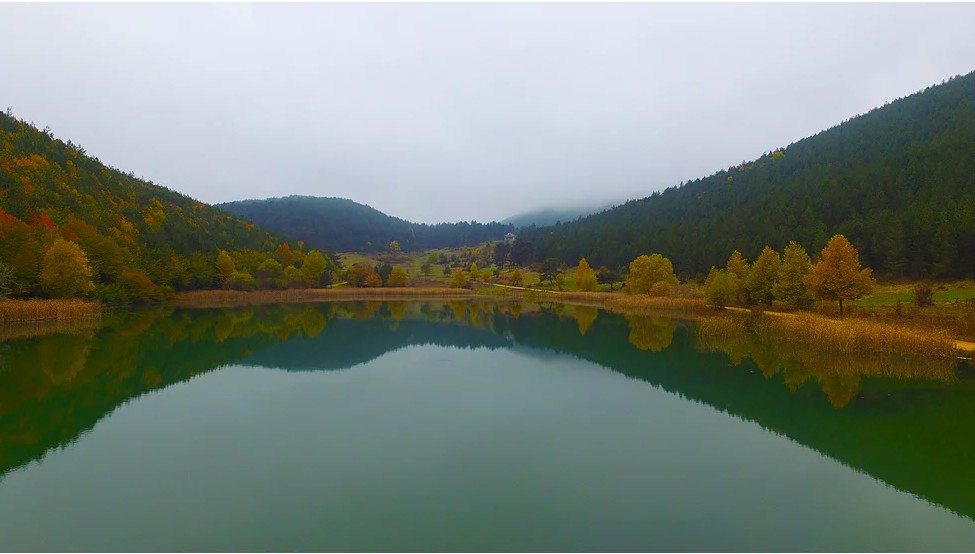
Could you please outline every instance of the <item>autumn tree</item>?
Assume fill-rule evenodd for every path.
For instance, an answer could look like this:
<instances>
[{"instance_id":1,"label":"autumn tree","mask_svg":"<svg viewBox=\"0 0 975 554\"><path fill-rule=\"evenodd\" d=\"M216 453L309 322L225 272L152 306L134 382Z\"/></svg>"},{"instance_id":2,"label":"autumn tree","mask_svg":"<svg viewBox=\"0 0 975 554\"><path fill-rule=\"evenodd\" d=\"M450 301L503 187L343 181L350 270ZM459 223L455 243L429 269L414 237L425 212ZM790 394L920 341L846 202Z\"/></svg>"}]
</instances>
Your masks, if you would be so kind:
<instances>
[{"instance_id":1,"label":"autumn tree","mask_svg":"<svg viewBox=\"0 0 975 554\"><path fill-rule=\"evenodd\" d=\"M0 262L0 299L6 298L12 293L15 282L14 273L11 267L4 263Z\"/></svg>"},{"instance_id":2,"label":"autumn tree","mask_svg":"<svg viewBox=\"0 0 975 554\"><path fill-rule=\"evenodd\" d=\"M782 261L773 289L775 299L794 309L804 309L813 305L814 299L805 281L810 269L810 262L809 257L805 249L795 241L791 241L788 246L784 249Z\"/></svg>"},{"instance_id":3,"label":"autumn tree","mask_svg":"<svg viewBox=\"0 0 975 554\"><path fill-rule=\"evenodd\" d=\"M524 279L520 269L516 268L510 273L509 278L509 282L514 286L522 286Z\"/></svg>"},{"instance_id":4,"label":"autumn tree","mask_svg":"<svg viewBox=\"0 0 975 554\"><path fill-rule=\"evenodd\" d=\"M726 265L725 269L736 277L736 281L739 288L736 292L737 302L746 306L750 301L745 286L747 282L750 269L749 265L747 261L738 250L734 250Z\"/></svg>"},{"instance_id":5,"label":"autumn tree","mask_svg":"<svg viewBox=\"0 0 975 554\"><path fill-rule=\"evenodd\" d=\"M672 262L667 258L657 253L649 255L641 255L631 262L629 269L629 275L626 280L626 286L628 294L650 294L655 283L662 282L675 286L680 283L674 272Z\"/></svg>"},{"instance_id":6,"label":"autumn tree","mask_svg":"<svg viewBox=\"0 0 975 554\"><path fill-rule=\"evenodd\" d=\"M281 283L284 288L291 289L299 288L304 286L304 277L299 269L294 266L289 266L284 269Z\"/></svg>"},{"instance_id":7,"label":"autumn tree","mask_svg":"<svg viewBox=\"0 0 975 554\"><path fill-rule=\"evenodd\" d=\"M382 278L374 268L362 263L355 263L346 270L345 278L349 283L356 287L365 287L367 278L372 282L377 278L379 281L379 286L382 286ZM371 277L375 274L375 279Z\"/></svg>"},{"instance_id":8,"label":"autumn tree","mask_svg":"<svg viewBox=\"0 0 975 554\"><path fill-rule=\"evenodd\" d=\"M228 277L224 283L224 287L229 289L241 291L248 291L256 289L256 282L252 275L246 272L236 271Z\"/></svg>"},{"instance_id":9,"label":"autumn tree","mask_svg":"<svg viewBox=\"0 0 975 554\"><path fill-rule=\"evenodd\" d=\"M328 265L325 257L318 250L312 250L306 255L304 260L300 269L305 281L306 286L313 287L320 284L324 275Z\"/></svg>"},{"instance_id":10,"label":"autumn tree","mask_svg":"<svg viewBox=\"0 0 975 554\"><path fill-rule=\"evenodd\" d=\"M775 250L767 245L752 266L746 279L745 287L750 299L754 302L771 306L775 297L773 291L776 279L778 275L781 263L779 255Z\"/></svg>"},{"instance_id":11,"label":"autumn tree","mask_svg":"<svg viewBox=\"0 0 975 554\"><path fill-rule=\"evenodd\" d=\"M48 250L44 256L40 276L40 283L42 290L53 297L62 298L87 294L95 288L92 279L92 273L87 256L80 246L74 243L58 238Z\"/></svg>"},{"instance_id":12,"label":"autumn tree","mask_svg":"<svg viewBox=\"0 0 975 554\"><path fill-rule=\"evenodd\" d=\"M226 250L221 250L217 257L216 264L216 270L218 281L222 284L234 273L236 272L236 265Z\"/></svg>"},{"instance_id":13,"label":"autumn tree","mask_svg":"<svg viewBox=\"0 0 975 554\"><path fill-rule=\"evenodd\" d=\"M154 283L144 272L136 270L123 270L119 276L117 283L125 292L127 299L132 302L147 304L161 300L163 295L159 286Z\"/></svg>"},{"instance_id":14,"label":"autumn tree","mask_svg":"<svg viewBox=\"0 0 975 554\"><path fill-rule=\"evenodd\" d=\"M275 259L284 267L286 267L294 264L296 260L296 256L291 249L289 243L285 242L278 247L275 251L274 254Z\"/></svg>"},{"instance_id":15,"label":"autumn tree","mask_svg":"<svg viewBox=\"0 0 975 554\"><path fill-rule=\"evenodd\" d=\"M383 286L383 281L381 276L376 271L372 271L366 275L362 286L369 288L378 288Z\"/></svg>"},{"instance_id":16,"label":"autumn tree","mask_svg":"<svg viewBox=\"0 0 975 554\"><path fill-rule=\"evenodd\" d=\"M595 272L588 263L585 257L580 259L574 277L574 281L578 289L584 291L594 291L597 283L597 278Z\"/></svg>"},{"instance_id":17,"label":"autumn tree","mask_svg":"<svg viewBox=\"0 0 975 554\"><path fill-rule=\"evenodd\" d=\"M405 287L407 284L407 274L405 270L402 266L396 265L392 270L387 281L387 286L392 287Z\"/></svg>"},{"instance_id":18,"label":"autumn tree","mask_svg":"<svg viewBox=\"0 0 975 554\"><path fill-rule=\"evenodd\" d=\"M480 274L478 266L476 262L473 262L471 265L468 279L472 283L474 283L480 279Z\"/></svg>"},{"instance_id":19,"label":"autumn tree","mask_svg":"<svg viewBox=\"0 0 975 554\"><path fill-rule=\"evenodd\" d=\"M257 274L257 280L260 287L269 289L276 288L281 285L284 269L278 261L272 258L268 258L258 267Z\"/></svg>"},{"instance_id":20,"label":"autumn tree","mask_svg":"<svg viewBox=\"0 0 975 554\"><path fill-rule=\"evenodd\" d=\"M738 278L735 274L725 269L720 270L716 270L713 275L709 275L709 279L705 291L706 297L709 304L715 307L722 308L733 304L737 301L739 288Z\"/></svg>"},{"instance_id":21,"label":"autumn tree","mask_svg":"<svg viewBox=\"0 0 975 554\"><path fill-rule=\"evenodd\" d=\"M453 272L450 285L451 288L464 288L467 284L467 276L461 268L456 268Z\"/></svg>"},{"instance_id":22,"label":"autumn tree","mask_svg":"<svg viewBox=\"0 0 975 554\"><path fill-rule=\"evenodd\" d=\"M844 300L855 300L870 293L875 282L870 268L861 269L858 252L843 235L838 234L833 236L821 252L819 261L813 264L805 281L817 299L839 301L840 314L844 313Z\"/></svg>"}]
</instances>

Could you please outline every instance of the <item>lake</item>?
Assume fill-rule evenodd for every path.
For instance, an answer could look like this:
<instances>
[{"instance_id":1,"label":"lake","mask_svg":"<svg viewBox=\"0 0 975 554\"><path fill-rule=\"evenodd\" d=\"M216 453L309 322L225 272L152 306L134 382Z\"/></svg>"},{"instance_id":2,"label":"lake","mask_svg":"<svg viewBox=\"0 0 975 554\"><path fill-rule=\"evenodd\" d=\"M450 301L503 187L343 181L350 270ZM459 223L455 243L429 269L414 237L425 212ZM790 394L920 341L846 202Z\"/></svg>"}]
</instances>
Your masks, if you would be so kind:
<instances>
[{"instance_id":1,"label":"lake","mask_svg":"<svg viewBox=\"0 0 975 554\"><path fill-rule=\"evenodd\" d=\"M753 336L722 338L697 336L694 323L556 304L439 302L295 304L218 310L162 310L122 312L47 334L11 333L0 345L0 550L201 551L687 551L971 550L975 545L975 369L962 362L877 356L841 357L802 351Z\"/></svg>"}]
</instances>

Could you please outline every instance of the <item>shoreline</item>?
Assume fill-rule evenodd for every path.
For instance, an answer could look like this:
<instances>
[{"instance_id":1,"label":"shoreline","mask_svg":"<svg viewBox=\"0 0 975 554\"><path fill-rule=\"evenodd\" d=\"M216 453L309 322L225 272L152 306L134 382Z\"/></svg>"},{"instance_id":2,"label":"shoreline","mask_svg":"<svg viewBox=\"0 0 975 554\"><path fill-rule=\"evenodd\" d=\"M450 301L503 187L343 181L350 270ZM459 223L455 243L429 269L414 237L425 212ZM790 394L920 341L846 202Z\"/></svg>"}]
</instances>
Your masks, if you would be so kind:
<instances>
[{"instance_id":1,"label":"shoreline","mask_svg":"<svg viewBox=\"0 0 975 554\"><path fill-rule=\"evenodd\" d=\"M498 284L488 284L474 289L437 287L413 288L335 288L247 291L218 290L181 292L164 302L165 306L188 309L223 308L260 305L352 301L413 301L458 299L469 300L511 299L535 302L557 302L565 304L601 308L615 313L637 315L662 314L694 319L732 314L752 314L752 309L738 307L714 308L706 305L702 297L653 297L642 295L629 295L618 292L598 292L558 291ZM15 306L20 315L0 317L0 329L15 329L43 323L54 324L98 320L102 315L102 307L98 302L81 300L4 300L0 305ZM842 326L843 320L820 314L805 312L798 313L762 310L761 315L778 318L812 317L831 325ZM967 356L975 355L975 342L951 336L950 340L956 352ZM934 332L903 324L887 322L893 327L915 333ZM880 318L868 317L849 318L845 321L880 322Z\"/></svg>"}]
</instances>

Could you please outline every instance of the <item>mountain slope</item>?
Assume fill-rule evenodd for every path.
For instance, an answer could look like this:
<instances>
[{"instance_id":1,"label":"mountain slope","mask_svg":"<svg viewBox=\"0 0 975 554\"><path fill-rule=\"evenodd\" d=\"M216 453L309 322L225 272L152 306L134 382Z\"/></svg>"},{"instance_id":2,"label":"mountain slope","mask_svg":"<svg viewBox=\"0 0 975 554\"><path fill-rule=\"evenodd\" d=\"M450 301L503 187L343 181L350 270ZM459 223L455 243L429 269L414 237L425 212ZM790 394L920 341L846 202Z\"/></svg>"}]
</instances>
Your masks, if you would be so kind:
<instances>
[{"instance_id":1,"label":"mountain slope","mask_svg":"<svg viewBox=\"0 0 975 554\"><path fill-rule=\"evenodd\" d=\"M513 231L513 226L494 222L486 224L472 222L444 223L433 225L412 223L383 213L371 207L347 199L304 196L290 196L260 200L248 200L219 204L220 208L295 240L304 241L307 246L332 251L376 251L384 249L394 239L405 250L475 245L490 240L501 240L506 233Z\"/></svg>"},{"instance_id":2,"label":"mountain slope","mask_svg":"<svg viewBox=\"0 0 975 554\"><path fill-rule=\"evenodd\" d=\"M687 276L707 271L710 265L722 265L735 248L752 260L766 244L780 250L793 238L812 252L821 249L833 233L843 233L859 248L863 262L885 275L919 277L975 277L975 72L899 100L750 162L577 221L555 227L523 230L518 239L533 244L536 259L554 256L572 264L585 255L593 264L624 265L639 255L656 251L673 259L676 269Z\"/></svg>"},{"instance_id":3,"label":"mountain slope","mask_svg":"<svg viewBox=\"0 0 975 554\"><path fill-rule=\"evenodd\" d=\"M177 255L187 258L195 254L211 266L216 252L221 249L267 249L278 243L280 239L251 223L173 191L106 166L79 147L55 138L47 130L42 131L8 114L0 114L0 261L13 267L18 285L17 294L31 294L35 289L41 262L48 246L58 237L79 243L87 254L95 271L96 282L111 282L125 270L143 272L158 282L164 280L165 266Z\"/></svg>"}]
</instances>

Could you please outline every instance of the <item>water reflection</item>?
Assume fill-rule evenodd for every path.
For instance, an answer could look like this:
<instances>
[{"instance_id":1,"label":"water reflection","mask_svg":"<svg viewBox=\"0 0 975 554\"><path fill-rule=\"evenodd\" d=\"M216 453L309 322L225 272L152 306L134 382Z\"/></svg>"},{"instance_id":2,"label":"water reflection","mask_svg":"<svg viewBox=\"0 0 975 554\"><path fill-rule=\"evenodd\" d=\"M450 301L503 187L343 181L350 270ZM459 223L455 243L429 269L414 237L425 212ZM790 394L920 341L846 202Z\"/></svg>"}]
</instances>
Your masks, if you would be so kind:
<instances>
[{"instance_id":1,"label":"water reflection","mask_svg":"<svg viewBox=\"0 0 975 554\"><path fill-rule=\"evenodd\" d=\"M722 352L727 355L733 366L740 366L745 359L751 359L764 377L768 379L781 373L784 385L793 393L811 379L817 380L832 406L838 408L846 406L858 395L861 378L878 377L908 380L927 380L950 382L956 379L956 360L943 358L923 358L882 354L835 354L820 352L805 347L775 341L758 330L750 330L728 336L698 336L696 347L704 351Z\"/></svg>"},{"instance_id":2,"label":"water reflection","mask_svg":"<svg viewBox=\"0 0 975 554\"><path fill-rule=\"evenodd\" d=\"M344 370L409 345L433 344L461 348L509 348L515 345L573 355L758 424L889 483L971 517L975 515L975 442L969 441L975 422L975 383L950 360L927 360L888 356L832 356L771 341L755 333L723 337L696 336L693 324L661 317L613 315L591 307L509 301L478 303L457 300L444 302L362 302L269 306L219 310L157 310L122 313L107 317L98 328L88 325L40 336L10 333L0 345L0 476L44 455L49 450L71 443L117 407L134 398L231 363L299 371Z\"/></svg>"}]
</instances>

